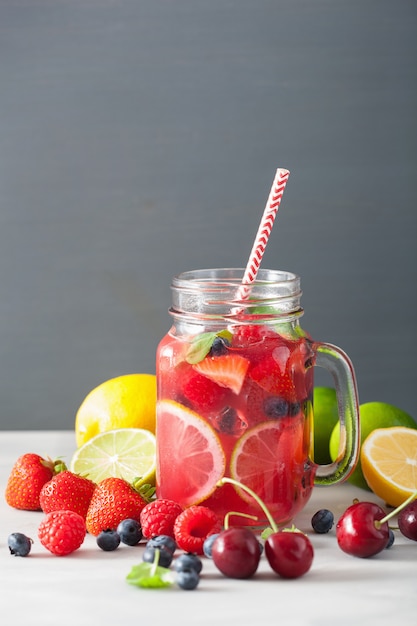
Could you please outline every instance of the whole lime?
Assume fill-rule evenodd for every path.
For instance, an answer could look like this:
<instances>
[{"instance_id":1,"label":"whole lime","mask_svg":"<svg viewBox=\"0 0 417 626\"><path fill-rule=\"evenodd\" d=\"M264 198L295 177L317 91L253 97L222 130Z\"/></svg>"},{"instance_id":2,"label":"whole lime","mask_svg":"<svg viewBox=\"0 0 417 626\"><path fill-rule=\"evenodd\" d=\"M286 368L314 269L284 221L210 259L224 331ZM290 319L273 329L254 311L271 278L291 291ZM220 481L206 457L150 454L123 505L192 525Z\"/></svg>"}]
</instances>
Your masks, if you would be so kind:
<instances>
[{"instance_id":1,"label":"whole lime","mask_svg":"<svg viewBox=\"0 0 417 626\"><path fill-rule=\"evenodd\" d=\"M332 462L329 449L330 437L336 423L338 423L338 406L335 388L320 386L314 388L313 397L314 419L314 459L316 463L325 464Z\"/></svg>"},{"instance_id":2,"label":"whole lime","mask_svg":"<svg viewBox=\"0 0 417 626\"><path fill-rule=\"evenodd\" d=\"M402 426L417 429L417 423L410 414L395 406L382 402L370 402L360 405L360 446L372 431L378 428L388 428L396 426ZM362 471L360 458L354 470L348 479L348 482L366 490L370 490ZM331 459L335 460L338 454L339 442L339 424L337 423L331 434L329 447Z\"/></svg>"}]
</instances>

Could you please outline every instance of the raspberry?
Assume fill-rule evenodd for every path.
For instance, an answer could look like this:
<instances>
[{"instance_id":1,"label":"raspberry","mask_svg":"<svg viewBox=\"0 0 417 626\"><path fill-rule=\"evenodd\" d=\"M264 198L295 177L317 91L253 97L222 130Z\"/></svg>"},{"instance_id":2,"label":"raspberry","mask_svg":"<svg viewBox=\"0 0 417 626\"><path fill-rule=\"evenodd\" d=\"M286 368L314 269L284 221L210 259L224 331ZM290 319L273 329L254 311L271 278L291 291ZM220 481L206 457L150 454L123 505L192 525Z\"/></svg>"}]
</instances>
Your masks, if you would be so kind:
<instances>
[{"instance_id":1,"label":"raspberry","mask_svg":"<svg viewBox=\"0 0 417 626\"><path fill-rule=\"evenodd\" d=\"M262 340L263 338L264 327L259 325L244 324L238 326L234 328L233 337L233 347L237 346L241 347L241 346L245 347L252 344L256 343Z\"/></svg>"},{"instance_id":2,"label":"raspberry","mask_svg":"<svg viewBox=\"0 0 417 626\"><path fill-rule=\"evenodd\" d=\"M184 403L197 412L203 411L217 411L223 407L230 392L225 388L220 386L215 382L198 372L191 366L187 363L181 363L176 370L177 380L181 381L180 390L181 397L179 401Z\"/></svg>"},{"instance_id":3,"label":"raspberry","mask_svg":"<svg viewBox=\"0 0 417 626\"><path fill-rule=\"evenodd\" d=\"M183 511L183 507L173 500L161 498L148 503L142 510L140 514L140 522L143 536L149 539L156 536L163 535L167 535L174 539L174 524L177 517Z\"/></svg>"},{"instance_id":4,"label":"raspberry","mask_svg":"<svg viewBox=\"0 0 417 626\"><path fill-rule=\"evenodd\" d=\"M61 510L48 513L41 522L38 529L38 536L42 545L52 553L58 556L64 556L71 553L80 547L84 540L86 533L86 526L83 517L77 513L67 510Z\"/></svg>"},{"instance_id":5,"label":"raspberry","mask_svg":"<svg viewBox=\"0 0 417 626\"><path fill-rule=\"evenodd\" d=\"M219 518L210 508L200 505L194 505L184 510L177 518L174 525L174 536L178 547L187 552L203 555L203 545L206 538L210 535L221 531L221 523Z\"/></svg>"},{"instance_id":6,"label":"raspberry","mask_svg":"<svg viewBox=\"0 0 417 626\"><path fill-rule=\"evenodd\" d=\"M233 333L233 339L232 343L233 347L246 347L266 340L267 339L272 339L276 341L278 337L277 333L266 325L254 324L243 324L235 327Z\"/></svg>"}]
</instances>

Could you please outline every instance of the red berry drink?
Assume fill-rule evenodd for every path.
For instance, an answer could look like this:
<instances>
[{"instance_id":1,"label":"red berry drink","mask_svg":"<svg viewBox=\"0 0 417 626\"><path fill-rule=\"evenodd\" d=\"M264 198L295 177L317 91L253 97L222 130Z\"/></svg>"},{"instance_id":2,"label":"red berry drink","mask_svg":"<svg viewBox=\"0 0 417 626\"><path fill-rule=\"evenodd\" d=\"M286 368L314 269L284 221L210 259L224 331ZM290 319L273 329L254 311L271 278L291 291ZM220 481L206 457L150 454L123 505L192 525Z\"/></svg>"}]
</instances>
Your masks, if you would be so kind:
<instances>
[{"instance_id":1,"label":"red berry drink","mask_svg":"<svg viewBox=\"0 0 417 626\"><path fill-rule=\"evenodd\" d=\"M258 505L248 493L230 484L218 487L218 481L226 475L244 484L258 494L268 507L277 523L287 523L304 507L311 494L318 466L312 461L313 385L313 368L317 359L317 346L298 323L301 316L299 279L292 274L261 270L259 280L252 286L249 300L237 302L235 298L240 282L240 270L201 270L180 275L173 282L173 306L170 311L175 323L159 345L157 353L158 400L157 405L157 497L175 500L185 508L197 503L209 506L222 518L231 510L258 518L234 517L233 524L263 526L266 521Z\"/></svg>"},{"instance_id":2,"label":"red berry drink","mask_svg":"<svg viewBox=\"0 0 417 626\"><path fill-rule=\"evenodd\" d=\"M309 460L312 386L312 352L307 338L295 340L283 337L267 326L258 326L247 324L216 336L208 353L200 362L192 363L187 362L187 354L199 337L186 339L168 334L159 346L159 400L173 400L194 413L197 433L199 418L211 429L223 452L219 477L230 476L251 487L261 496L278 522L287 521L302 508L309 496L313 485L314 467ZM257 504L246 494L229 485L218 488L210 484L203 502L224 516L230 509L257 516L261 513ZM184 472L175 473L175 500L188 492L188 488L195 480L184 459ZM170 481L164 479L165 463L163 458L158 458L158 497L172 497ZM210 455L210 450L201 449L201 454ZM185 449L182 454L186 457L188 453Z\"/></svg>"}]
</instances>

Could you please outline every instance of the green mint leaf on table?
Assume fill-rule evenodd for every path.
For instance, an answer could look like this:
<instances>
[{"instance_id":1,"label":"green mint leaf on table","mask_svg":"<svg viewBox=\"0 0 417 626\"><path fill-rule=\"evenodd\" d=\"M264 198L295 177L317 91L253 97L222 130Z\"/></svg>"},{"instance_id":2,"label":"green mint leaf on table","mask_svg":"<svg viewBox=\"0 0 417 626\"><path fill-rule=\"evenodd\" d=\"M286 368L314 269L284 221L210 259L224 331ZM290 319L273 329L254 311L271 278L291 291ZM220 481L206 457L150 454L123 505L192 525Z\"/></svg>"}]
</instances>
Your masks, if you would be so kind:
<instances>
[{"instance_id":1,"label":"green mint leaf on table","mask_svg":"<svg viewBox=\"0 0 417 626\"><path fill-rule=\"evenodd\" d=\"M127 583L144 588L163 588L171 586L174 582L174 575L172 571L167 568L159 566L154 563L143 562L141 564L133 566L126 577Z\"/></svg>"},{"instance_id":2,"label":"green mint leaf on table","mask_svg":"<svg viewBox=\"0 0 417 626\"><path fill-rule=\"evenodd\" d=\"M218 336L230 341L232 334L226 328L218 333L214 332L208 332L200 334L194 338L190 346L187 351L186 357L186 361L191 364L196 364L203 360L207 355L209 353L214 341Z\"/></svg>"}]
</instances>

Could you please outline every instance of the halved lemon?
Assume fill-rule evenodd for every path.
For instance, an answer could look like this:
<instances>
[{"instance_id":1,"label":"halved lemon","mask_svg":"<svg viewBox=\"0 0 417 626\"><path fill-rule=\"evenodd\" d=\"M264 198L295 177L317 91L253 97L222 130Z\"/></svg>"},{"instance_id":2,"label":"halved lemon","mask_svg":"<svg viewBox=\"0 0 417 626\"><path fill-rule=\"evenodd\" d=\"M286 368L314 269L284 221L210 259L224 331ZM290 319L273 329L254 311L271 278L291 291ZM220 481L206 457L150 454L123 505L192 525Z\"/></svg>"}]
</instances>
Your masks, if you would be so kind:
<instances>
[{"instance_id":1,"label":"halved lemon","mask_svg":"<svg viewBox=\"0 0 417 626\"><path fill-rule=\"evenodd\" d=\"M395 507L401 505L417 488L417 430L406 427L377 428L369 434L362 445L361 452L361 465L364 476L371 490L388 504Z\"/></svg>"},{"instance_id":2,"label":"halved lemon","mask_svg":"<svg viewBox=\"0 0 417 626\"><path fill-rule=\"evenodd\" d=\"M167 498L175 501L185 507L200 503L211 495L216 488L217 482L223 477L225 469L225 456L219 438L213 428L196 413L176 402L168 400L164 400L157 403L157 418L156 425L157 447L157 494L159 498Z\"/></svg>"},{"instance_id":3,"label":"halved lemon","mask_svg":"<svg viewBox=\"0 0 417 626\"><path fill-rule=\"evenodd\" d=\"M145 483L154 484L155 480L156 439L154 434L145 429L133 428L120 428L101 433L92 438L75 451L70 463L70 470L75 473L86 476L95 482L99 482L105 478L112 477L122 478L131 483L137 479L141 479L137 482L138 486Z\"/></svg>"}]
</instances>

